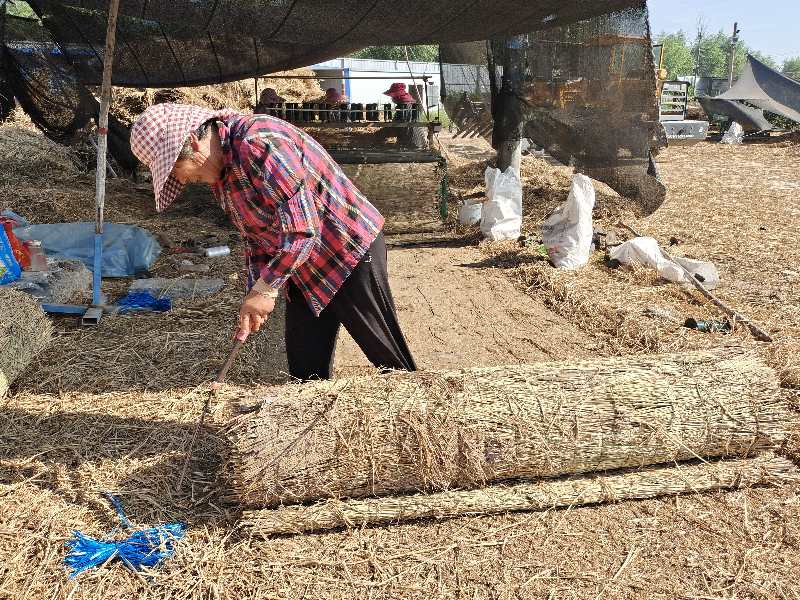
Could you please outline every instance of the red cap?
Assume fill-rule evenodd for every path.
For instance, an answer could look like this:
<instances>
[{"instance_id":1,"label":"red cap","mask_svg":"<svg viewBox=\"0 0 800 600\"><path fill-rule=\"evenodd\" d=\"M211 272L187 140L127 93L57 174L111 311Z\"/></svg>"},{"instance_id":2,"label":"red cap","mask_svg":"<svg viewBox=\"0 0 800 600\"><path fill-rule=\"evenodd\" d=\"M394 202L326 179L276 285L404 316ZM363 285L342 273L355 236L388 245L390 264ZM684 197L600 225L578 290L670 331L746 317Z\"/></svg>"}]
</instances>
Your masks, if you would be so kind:
<instances>
[{"instance_id":1,"label":"red cap","mask_svg":"<svg viewBox=\"0 0 800 600\"><path fill-rule=\"evenodd\" d=\"M391 96L403 94L407 93L406 84L404 83L394 82L396 83L392 83L389 89L383 93L384 95Z\"/></svg>"}]
</instances>

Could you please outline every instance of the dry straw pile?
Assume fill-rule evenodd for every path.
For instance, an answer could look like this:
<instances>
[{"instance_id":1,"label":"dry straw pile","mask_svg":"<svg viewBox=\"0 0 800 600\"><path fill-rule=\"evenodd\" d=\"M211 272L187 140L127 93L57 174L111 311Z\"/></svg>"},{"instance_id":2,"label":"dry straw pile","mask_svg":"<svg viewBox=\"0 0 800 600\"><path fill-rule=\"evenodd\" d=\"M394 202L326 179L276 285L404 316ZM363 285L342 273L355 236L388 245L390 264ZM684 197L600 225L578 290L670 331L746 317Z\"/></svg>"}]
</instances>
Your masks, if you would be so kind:
<instances>
[{"instance_id":1,"label":"dry straw pile","mask_svg":"<svg viewBox=\"0 0 800 600\"><path fill-rule=\"evenodd\" d=\"M166 97L169 101L193 104L215 109L231 108L250 113L257 102L255 82L253 78L221 84L178 88L171 90L125 88L115 88L112 100L112 110L117 117L130 123L142 112L156 101L159 96ZM276 79L268 77L262 77L257 79L259 93L267 87L271 87L288 102L301 102L319 98L324 95L317 79ZM295 75L306 76L315 74L309 69L296 69L290 71L275 73L275 76Z\"/></svg>"},{"instance_id":2,"label":"dry straw pile","mask_svg":"<svg viewBox=\"0 0 800 600\"><path fill-rule=\"evenodd\" d=\"M53 332L51 323L35 300L26 294L13 290L0 287L0 397L4 396L10 385L28 366L35 356L49 344Z\"/></svg>"},{"instance_id":3,"label":"dry straw pile","mask_svg":"<svg viewBox=\"0 0 800 600\"><path fill-rule=\"evenodd\" d=\"M60 182L73 181L85 172L81 166L77 154L68 147L57 143L44 136L18 107L7 120L0 122L0 185L19 186L20 182L47 181Z\"/></svg>"},{"instance_id":4,"label":"dry straw pile","mask_svg":"<svg viewBox=\"0 0 800 600\"><path fill-rule=\"evenodd\" d=\"M478 487L491 482L608 470L708 457L741 457L783 442L789 423L789 412L773 371L751 353L732 348L708 352L437 372L401 373L275 388L275 398L266 398L256 412L235 418L228 428L230 452L225 471L228 499L255 508L327 498L359 497L421 491L435 492Z\"/></svg>"}]
</instances>

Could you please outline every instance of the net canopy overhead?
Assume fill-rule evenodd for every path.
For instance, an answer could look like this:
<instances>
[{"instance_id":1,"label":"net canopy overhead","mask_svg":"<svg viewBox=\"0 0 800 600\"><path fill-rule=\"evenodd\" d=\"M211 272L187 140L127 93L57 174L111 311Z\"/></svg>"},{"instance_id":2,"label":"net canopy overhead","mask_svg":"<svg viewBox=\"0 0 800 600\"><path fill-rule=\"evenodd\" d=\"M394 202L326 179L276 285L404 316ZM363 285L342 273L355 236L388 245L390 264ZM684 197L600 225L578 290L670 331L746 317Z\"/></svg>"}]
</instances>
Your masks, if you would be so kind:
<instances>
[{"instance_id":1,"label":"net canopy overhead","mask_svg":"<svg viewBox=\"0 0 800 600\"><path fill-rule=\"evenodd\" d=\"M113 84L135 87L163 87L220 83L308 65L373 45L403 45L468 41L502 37L578 20L635 4L637 0L442 0L435 2L416 0L398 2L391 0L128 0L120 4L113 78ZM28 1L61 50L78 71L83 84L100 84L106 27L108 0L32 0ZM27 40L12 30L6 32L6 39Z\"/></svg>"},{"instance_id":2,"label":"net canopy overhead","mask_svg":"<svg viewBox=\"0 0 800 600\"><path fill-rule=\"evenodd\" d=\"M715 98L717 100L745 101L759 108L779 115L796 122L800 122L800 83L772 69L749 54L748 61L741 76L731 89Z\"/></svg>"},{"instance_id":3,"label":"net canopy overhead","mask_svg":"<svg viewBox=\"0 0 800 600\"><path fill-rule=\"evenodd\" d=\"M665 188L656 177L652 154L659 149L659 115L647 9L644 0L634 6L564 25L536 31L507 40L494 40L483 45L486 74L463 67L462 74L452 67L442 70L444 101L450 115L466 114L493 121L493 146L498 147L501 142L525 137L544 147L552 156L609 185L623 195L633 198L645 213L653 212L665 199ZM477 55L478 45L442 46L442 61ZM474 73L472 81L463 73ZM516 68L517 78L509 71Z\"/></svg>"}]
</instances>

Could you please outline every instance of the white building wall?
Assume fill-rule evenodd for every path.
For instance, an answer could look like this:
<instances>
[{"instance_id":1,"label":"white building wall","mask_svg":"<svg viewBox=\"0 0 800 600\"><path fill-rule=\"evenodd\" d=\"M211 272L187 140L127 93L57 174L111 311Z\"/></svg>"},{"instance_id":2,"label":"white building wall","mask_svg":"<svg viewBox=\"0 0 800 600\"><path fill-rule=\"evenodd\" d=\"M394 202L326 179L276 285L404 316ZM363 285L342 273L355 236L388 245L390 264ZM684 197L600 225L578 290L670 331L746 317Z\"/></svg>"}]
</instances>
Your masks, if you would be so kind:
<instances>
[{"instance_id":1,"label":"white building wall","mask_svg":"<svg viewBox=\"0 0 800 600\"><path fill-rule=\"evenodd\" d=\"M414 83L424 85L421 75L428 75L430 84L426 86L428 91L428 106L438 105L439 73L439 63L411 62L411 74L420 78L415 81L409 80L409 65L404 61L378 60L341 58L327 61L309 67L320 75L320 84L323 90L329 87L334 87L347 94L350 102L363 103L376 103L381 104L391 102L390 97L382 95L393 82L403 82L409 90ZM375 77L378 79L336 79L346 74L352 77Z\"/></svg>"}]
</instances>

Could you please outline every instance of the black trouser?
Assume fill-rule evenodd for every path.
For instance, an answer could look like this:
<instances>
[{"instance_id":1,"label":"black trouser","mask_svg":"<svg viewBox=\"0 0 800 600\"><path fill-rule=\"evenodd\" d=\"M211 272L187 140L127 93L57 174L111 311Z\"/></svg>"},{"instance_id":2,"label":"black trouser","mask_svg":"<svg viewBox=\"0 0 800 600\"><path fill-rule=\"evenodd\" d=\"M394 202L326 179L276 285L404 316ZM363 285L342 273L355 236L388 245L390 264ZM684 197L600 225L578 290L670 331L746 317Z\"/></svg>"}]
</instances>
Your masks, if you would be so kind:
<instances>
[{"instance_id":1,"label":"black trouser","mask_svg":"<svg viewBox=\"0 0 800 600\"><path fill-rule=\"evenodd\" d=\"M334 355L339 328L342 324L375 367L385 369L416 370L416 366L400 328L388 281L386 244L382 232L329 303L318 317L314 315L300 291L293 283L289 282L285 335L290 376L303 380L330 378L333 370Z\"/></svg>"}]
</instances>

